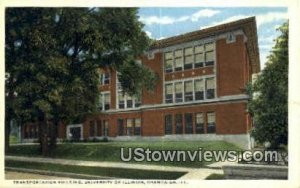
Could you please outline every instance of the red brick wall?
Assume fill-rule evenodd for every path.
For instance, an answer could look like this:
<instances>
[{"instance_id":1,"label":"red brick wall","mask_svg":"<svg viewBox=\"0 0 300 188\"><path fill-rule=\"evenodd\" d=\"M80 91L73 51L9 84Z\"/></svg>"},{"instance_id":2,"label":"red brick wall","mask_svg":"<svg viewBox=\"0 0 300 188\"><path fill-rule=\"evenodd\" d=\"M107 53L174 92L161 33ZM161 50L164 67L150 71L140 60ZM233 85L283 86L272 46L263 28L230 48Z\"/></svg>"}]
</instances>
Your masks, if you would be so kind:
<instances>
[{"instance_id":1,"label":"red brick wall","mask_svg":"<svg viewBox=\"0 0 300 188\"><path fill-rule=\"evenodd\" d=\"M142 104L159 104L163 102L163 64L162 53L155 53L155 55L153 59L149 59L146 57L144 57L142 58L143 64L153 70L157 75L159 77L158 80L157 84L154 90L155 91L149 92L144 89L142 95Z\"/></svg>"},{"instance_id":2,"label":"red brick wall","mask_svg":"<svg viewBox=\"0 0 300 188\"><path fill-rule=\"evenodd\" d=\"M214 73L213 67L202 67L204 68L199 68L187 70L184 70L179 72L165 73L165 81L170 81L179 79L190 78L200 76L215 74Z\"/></svg>"},{"instance_id":3,"label":"red brick wall","mask_svg":"<svg viewBox=\"0 0 300 188\"><path fill-rule=\"evenodd\" d=\"M236 42L230 43L226 43L226 39L221 39L216 42L217 62L217 92L218 96L222 96L231 95L241 94L244 92L247 75L245 75L245 69L246 65L245 58L245 45L244 40L242 35L238 35L236 38Z\"/></svg>"},{"instance_id":4,"label":"red brick wall","mask_svg":"<svg viewBox=\"0 0 300 188\"><path fill-rule=\"evenodd\" d=\"M109 120L109 136L115 137L118 133L117 120L119 119L123 119L126 125L126 119L131 118L141 118L141 125L142 123L141 132L142 136L164 136L164 128L165 124L164 119L166 114L171 114L173 118L173 127L175 124L175 115L178 114L193 113L193 126L195 131L195 113L203 113L205 122L205 131L207 126L206 123L206 113L211 112L215 112L216 116L216 134L246 134L251 127L251 123L246 111L246 102L235 102L237 103L207 104L202 104L191 106L179 107L160 109L151 110L147 110L132 112L121 113L108 115L100 115L96 118L101 119L101 121L105 120ZM84 124L84 138L89 137L89 119ZM183 124L183 130L185 125Z\"/></svg>"}]
</instances>

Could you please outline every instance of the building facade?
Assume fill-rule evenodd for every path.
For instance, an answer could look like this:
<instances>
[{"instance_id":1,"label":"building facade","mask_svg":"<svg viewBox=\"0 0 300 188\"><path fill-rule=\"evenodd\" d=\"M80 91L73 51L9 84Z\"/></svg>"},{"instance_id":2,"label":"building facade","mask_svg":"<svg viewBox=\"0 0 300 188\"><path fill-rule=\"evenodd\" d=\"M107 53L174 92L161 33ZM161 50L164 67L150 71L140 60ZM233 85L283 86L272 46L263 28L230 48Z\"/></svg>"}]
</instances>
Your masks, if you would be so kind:
<instances>
[{"instance_id":1,"label":"building facade","mask_svg":"<svg viewBox=\"0 0 300 188\"><path fill-rule=\"evenodd\" d=\"M244 148L249 148L249 131L252 126L252 121L247 111L247 102L249 98L246 93L246 85L251 82L252 76L260 71L259 54L257 40L257 34L255 17L245 19L220 25L156 41L149 51L141 58L140 63L148 67L158 75L159 79L154 91L150 92L143 89L141 96L133 96L123 95L121 86L118 81L118 73L114 71L103 71L100 76L100 100L98 106L99 114L93 117L89 117L83 122L79 124L59 126L59 137L67 139L71 137L79 139L87 139L107 137L113 140L223 140L234 143ZM28 135L26 128L31 130L25 126L23 130L23 135Z\"/></svg>"}]
</instances>

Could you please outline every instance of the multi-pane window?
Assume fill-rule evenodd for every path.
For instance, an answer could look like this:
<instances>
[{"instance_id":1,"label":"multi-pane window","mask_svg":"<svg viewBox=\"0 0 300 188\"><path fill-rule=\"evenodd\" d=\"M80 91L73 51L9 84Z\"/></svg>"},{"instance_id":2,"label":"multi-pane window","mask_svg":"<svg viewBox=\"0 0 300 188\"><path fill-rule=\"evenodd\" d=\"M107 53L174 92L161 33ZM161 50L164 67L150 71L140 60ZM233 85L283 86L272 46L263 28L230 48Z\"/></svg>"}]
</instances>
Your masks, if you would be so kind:
<instances>
[{"instance_id":1,"label":"multi-pane window","mask_svg":"<svg viewBox=\"0 0 300 188\"><path fill-rule=\"evenodd\" d=\"M182 134L183 130L182 119L182 114L176 114L175 117L175 133L178 134Z\"/></svg>"},{"instance_id":2,"label":"multi-pane window","mask_svg":"<svg viewBox=\"0 0 300 188\"><path fill-rule=\"evenodd\" d=\"M140 118L136 118L135 121L134 131L134 135L141 135L141 119Z\"/></svg>"},{"instance_id":3,"label":"multi-pane window","mask_svg":"<svg viewBox=\"0 0 300 188\"><path fill-rule=\"evenodd\" d=\"M184 67L185 71L187 69L191 69L193 66L194 59L192 58L194 58L193 53L193 47L188 47L190 48L185 48L184 51L184 55L185 59L184 63Z\"/></svg>"},{"instance_id":4,"label":"multi-pane window","mask_svg":"<svg viewBox=\"0 0 300 188\"><path fill-rule=\"evenodd\" d=\"M168 134L172 134L172 115L166 115L165 118L165 134L167 135Z\"/></svg>"},{"instance_id":5,"label":"multi-pane window","mask_svg":"<svg viewBox=\"0 0 300 188\"><path fill-rule=\"evenodd\" d=\"M101 73L100 76L100 84L103 85L111 83L110 82L110 74L108 73Z\"/></svg>"},{"instance_id":6,"label":"multi-pane window","mask_svg":"<svg viewBox=\"0 0 300 188\"><path fill-rule=\"evenodd\" d=\"M173 103L173 84L166 84L165 87L165 103Z\"/></svg>"},{"instance_id":7,"label":"multi-pane window","mask_svg":"<svg viewBox=\"0 0 300 188\"><path fill-rule=\"evenodd\" d=\"M212 66L214 65L215 57L214 44L215 43L211 42L209 43L187 47L182 50L183 49L177 49L173 51L167 52L164 55L165 68L165 72L172 72L173 70L173 66L175 71L181 71L183 66L184 70L185 70L207 66Z\"/></svg>"},{"instance_id":8,"label":"multi-pane window","mask_svg":"<svg viewBox=\"0 0 300 188\"><path fill-rule=\"evenodd\" d=\"M213 99L216 97L215 94L215 88L216 90L215 81L215 77L210 77L206 78L197 78L189 80L172 82L167 82L165 85L165 103L179 103L184 102L197 101L207 99Z\"/></svg>"},{"instance_id":9,"label":"multi-pane window","mask_svg":"<svg viewBox=\"0 0 300 188\"><path fill-rule=\"evenodd\" d=\"M204 98L204 83L203 79L198 79L194 81L194 88L195 96L195 100L203 100Z\"/></svg>"},{"instance_id":10,"label":"multi-pane window","mask_svg":"<svg viewBox=\"0 0 300 188\"><path fill-rule=\"evenodd\" d=\"M100 93L98 102L97 107L97 108L99 111L104 110L109 110L110 108L110 93L104 92L106 93Z\"/></svg>"},{"instance_id":11,"label":"multi-pane window","mask_svg":"<svg viewBox=\"0 0 300 188\"><path fill-rule=\"evenodd\" d=\"M102 111L103 109L103 101L102 94L99 94L97 106L98 111Z\"/></svg>"},{"instance_id":12,"label":"multi-pane window","mask_svg":"<svg viewBox=\"0 0 300 188\"><path fill-rule=\"evenodd\" d=\"M108 136L109 132L108 124L108 120L104 120L103 123L104 127L103 125L103 130L104 136Z\"/></svg>"},{"instance_id":13,"label":"multi-pane window","mask_svg":"<svg viewBox=\"0 0 300 188\"><path fill-rule=\"evenodd\" d=\"M184 96L185 102L193 101L193 82L191 81L185 81L184 84Z\"/></svg>"},{"instance_id":14,"label":"multi-pane window","mask_svg":"<svg viewBox=\"0 0 300 188\"><path fill-rule=\"evenodd\" d=\"M123 119L119 119L117 120L118 132L119 137L120 136L124 135L124 120Z\"/></svg>"},{"instance_id":15,"label":"multi-pane window","mask_svg":"<svg viewBox=\"0 0 300 188\"><path fill-rule=\"evenodd\" d=\"M206 44L205 45L205 66L210 66L214 65L214 47L213 43L208 43Z\"/></svg>"},{"instance_id":16,"label":"multi-pane window","mask_svg":"<svg viewBox=\"0 0 300 188\"><path fill-rule=\"evenodd\" d=\"M204 61L204 46L202 45L198 45L200 46L195 46L195 65L194 63L195 68L202 67L203 67Z\"/></svg>"},{"instance_id":17,"label":"multi-pane window","mask_svg":"<svg viewBox=\"0 0 300 188\"><path fill-rule=\"evenodd\" d=\"M118 105L119 109L124 109L125 107L125 103L124 96L122 92L118 92Z\"/></svg>"},{"instance_id":18,"label":"multi-pane window","mask_svg":"<svg viewBox=\"0 0 300 188\"><path fill-rule=\"evenodd\" d=\"M133 106L133 98L131 96L127 95L126 98L127 104L127 108L132 108Z\"/></svg>"},{"instance_id":19,"label":"multi-pane window","mask_svg":"<svg viewBox=\"0 0 300 188\"><path fill-rule=\"evenodd\" d=\"M173 52L167 52L166 54L165 52L165 58L164 56L165 60L165 72L172 72L173 70Z\"/></svg>"},{"instance_id":20,"label":"multi-pane window","mask_svg":"<svg viewBox=\"0 0 300 188\"><path fill-rule=\"evenodd\" d=\"M132 135L133 133L133 119L127 119L126 122L126 131L127 135Z\"/></svg>"},{"instance_id":21,"label":"multi-pane window","mask_svg":"<svg viewBox=\"0 0 300 188\"><path fill-rule=\"evenodd\" d=\"M109 73L105 73L104 76L103 80L104 78L103 83L105 84L109 84L110 80L110 76Z\"/></svg>"},{"instance_id":22,"label":"multi-pane window","mask_svg":"<svg viewBox=\"0 0 300 188\"><path fill-rule=\"evenodd\" d=\"M188 134L192 134L193 132L193 125L192 114L190 113L186 113L184 119L185 117L185 133Z\"/></svg>"},{"instance_id":23,"label":"multi-pane window","mask_svg":"<svg viewBox=\"0 0 300 188\"><path fill-rule=\"evenodd\" d=\"M104 110L109 110L110 108L110 93L104 93Z\"/></svg>"},{"instance_id":24,"label":"multi-pane window","mask_svg":"<svg viewBox=\"0 0 300 188\"><path fill-rule=\"evenodd\" d=\"M196 128L195 126L196 130L196 134L200 134L204 133L204 120L203 113L196 113L196 117L195 122Z\"/></svg>"},{"instance_id":25,"label":"multi-pane window","mask_svg":"<svg viewBox=\"0 0 300 188\"><path fill-rule=\"evenodd\" d=\"M209 112L211 113L207 113L207 133L215 133L216 129L215 126L216 128L215 117L215 113L213 112Z\"/></svg>"},{"instance_id":26,"label":"multi-pane window","mask_svg":"<svg viewBox=\"0 0 300 188\"><path fill-rule=\"evenodd\" d=\"M211 99L215 98L215 78L213 77L211 78L207 78L206 81L206 97L207 99Z\"/></svg>"},{"instance_id":27,"label":"multi-pane window","mask_svg":"<svg viewBox=\"0 0 300 188\"><path fill-rule=\"evenodd\" d=\"M175 55L174 59L175 67L175 71L179 71L182 70L183 65L183 61L182 50L180 49L181 50L176 50L174 53L174 57Z\"/></svg>"},{"instance_id":28,"label":"multi-pane window","mask_svg":"<svg viewBox=\"0 0 300 188\"><path fill-rule=\"evenodd\" d=\"M181 102L183 102L183 87L182 82L176 82L175 85L175 101L176 103Z\"/></svg>"}]
</instances>

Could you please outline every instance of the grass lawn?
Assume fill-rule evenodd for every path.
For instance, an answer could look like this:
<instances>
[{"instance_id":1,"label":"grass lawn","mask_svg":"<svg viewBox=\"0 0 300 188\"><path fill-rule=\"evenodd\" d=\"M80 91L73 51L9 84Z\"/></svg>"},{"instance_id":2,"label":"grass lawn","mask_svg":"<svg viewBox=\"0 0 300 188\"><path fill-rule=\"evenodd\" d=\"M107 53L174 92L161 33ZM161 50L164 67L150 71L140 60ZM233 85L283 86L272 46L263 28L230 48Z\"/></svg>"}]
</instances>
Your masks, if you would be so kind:
<instances>
[{"instance_id":1,"label":"grass lawn","mask_svg":"<svg viewBox=\"0 0 300 188\"><path fill-rule=\"evenodd\" d=\"M223 174L218 174L214 173L212 174L207 177L206 176L206 180L224 180L225 179L225 175Z\"/></svg>"},{"instance_id":2,"label":"grass lawn","mask_svg":"<svg viewBox=\"0 0 300 188\"><path fill-rule=\"evenodd\" d=\"M115 168L93 167L82 166L66 165L55 164L43 163L31 162L9 161L5 161L5 166L8 167L14 167L30 169L34 169L51 171L62 172L75 173L93 175L111 177L119 178L142 179L162 179L173 180L177 179L186 173L184 172L171 172L161 171L143 170L129 169Z\"/></svg>"},{"instance_id":3,"label":"grass lawn","mask_svg":"<svg viewBox=\"0 0 300 188\"><path fill-rule=\"evenodd\" d=\"M19 142L17 137L13 135L10 135L9 140L10 145L11 144L15 144Z\"/></svg>"},{"instance_id":4,"label":"grass lawn","mask_svg":"<svg viewBox=\"0 0 300 188\"><path fill-rule=\"evenodd\" d=\"M206 150L242 150L234 145L226 142L218 141L166 141L164 142L158 141L156 142L117 142L95 143L69 143L59 144L50 157L57 158L80 160L103 161L122 162L121 157L121 152L120 147L125 147L124 151L128 152L129 147L135 148L140 147L145 149L149 148L151 150L182 150L199 151L199 147L203 153ZM186 161L173 161L175 162L167 161L159 161L155 162L153 161L149 162L145 161L140 162L130 161L130 162L147 164L156 165L177 166L186 167L201 167L205 165L213 163L214 162L206 162L197 160L191 162L187 156ZM25 156L36 156L40 157L38 149L38 145L21 145L16 146L11 146L10 151L6 154L10 155ZM125 158L129 155L125 154Z\"/></svg>"}]
</instances>

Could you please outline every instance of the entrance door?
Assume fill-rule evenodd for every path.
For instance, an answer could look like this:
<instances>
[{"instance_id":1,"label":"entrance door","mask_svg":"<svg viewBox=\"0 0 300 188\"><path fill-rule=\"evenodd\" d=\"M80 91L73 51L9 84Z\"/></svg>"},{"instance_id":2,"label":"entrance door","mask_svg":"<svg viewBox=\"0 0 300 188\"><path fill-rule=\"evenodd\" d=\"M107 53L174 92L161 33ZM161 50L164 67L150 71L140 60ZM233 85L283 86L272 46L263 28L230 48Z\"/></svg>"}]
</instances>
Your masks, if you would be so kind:
<instances>
[{"instance_id":1,"label":"entrance door","mask_svg":"<svg viewBox=\"0 0 300 188\"><path fill-rule=\"evenodd\" d=\"M70 128L70 132L72 135L72 139L77 141L80 140L81 136L81 127L73 127L75 128Z\"/></svg>"}]
</instances>

